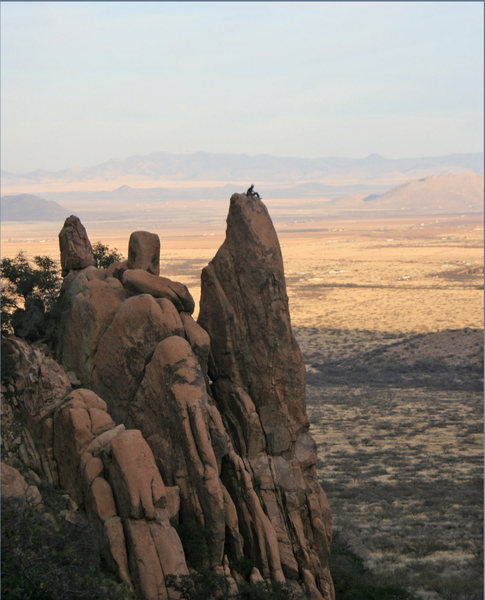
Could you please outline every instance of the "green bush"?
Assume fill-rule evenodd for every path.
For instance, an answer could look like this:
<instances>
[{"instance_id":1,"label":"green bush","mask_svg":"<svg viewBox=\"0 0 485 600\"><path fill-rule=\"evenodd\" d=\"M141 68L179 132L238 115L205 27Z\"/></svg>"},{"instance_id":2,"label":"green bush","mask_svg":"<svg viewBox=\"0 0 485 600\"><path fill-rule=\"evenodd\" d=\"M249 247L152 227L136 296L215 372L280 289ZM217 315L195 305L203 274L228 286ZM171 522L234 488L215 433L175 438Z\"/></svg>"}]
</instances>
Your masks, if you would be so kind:
<instances>
[{"instance_id":1,"label":"green bush","mask_svg":"<svg viewBox=\"0 0 485 600\"><path fill-rule=\"evenodd\" d=\"M176 527L179 536L182 543L188 564L197 570L201 570L208 565L209 550L207 541L209 533L207 529L201 525L193 518L187 518L180 522Z\"/></svg>"},{"instance_id":2,"label":"green bush","mask_svg":"<svg viewBox=\"0 0 485 600\"><path fill-rule=\"evenodd\" d=\"M60 518L45 514L38 509L24 504L15 499L2 499L2 520L1 524L2 542L1 565L2 589L2 600L133 600L133 595L124 585L116 583L101 572L98 550L94 542L95 534L87 524L74 524ZM59 503L55 501L55 508L59 508ZM53 509L52 514L59 514Z\"/></svg>"},{"instance_id":3,"label":"green bush","mask_svg":"<svg viewBox=\"0 0 485 600\"><path fill-rule=\"evenodd\" d=\"M32 264L25 256L24 252L20 251L15 258L3 258L0 263L1 267L2 286L1 295L1 326L3 335L11 334L15 330L16 335L32 340L52 337L52 330L59 315L59 299L62 282L61 273L57 263L48 256L35 256ZM96 267L101 268L106 268L115 261L123 260L122 256L116 249L111 249L100 241L93 245L93 251Z\"/></svg>"},{"instance_id":4,"label":"green bush","mask_svg":"<svg viewBox=\"0 0 485 600\"><path fill-rule=\"evenodd\" d=\"M245 583L241 586L236 596L229 596L229 584L226 578L211 571L210 569L204 568L197 572L182 576L168 575L166 578L167 587L172 588L180 594L181 600L226 600L230 597L236 600L296 600L292 590L286 585L276 582L260 582L255 584Z\"/></svg>"},{"instance_id":5,"label":"green bush","mask_svg":"<svg viewBox=\"0 0 485 600\"><path fill-rule=\"evenodd\" d=\"M253 584L246 583L241 586L236 600L296 600L295 594L293 592L287 585L274 581L268 582L264 581Z\"/></svg>"},{"instance_id":6,"label":"green bush","mask_svg":"<svg viewBox=\"0 0 485 600\"><path fill-rule=\"evenodd\" d=\"M180 594L181 600L227 600L229 591L229 583L225 577L217 574L206 568L196 572L181 576L167 575L165 579L167 587L172 588Z\"/></svg>"},{"instance_id":7,"label":"green bush","mask_svg":"<svg viewBox=\"0 0 485 600\"><path fill-rule=\"evenodd\" d=\"M95 260L95 266L98 268L103 268L105 269L115 262L123 260L123 256L120 254L116 248L110 249L108 245L103 244L102 242L98 241L92 247Z\"/></svg>"},{"instance_id":8,"label":"green bush","mask_svg":"<svg viewBox=\"0 0 485 600\"><path fill-rule=\"evenodd\" d=\"M2 334L11 333L15 314L23 310L20 304L22 303L27 311L29 305L40 307L41 312L51 313L58 298L61 285L60 271L56 263L49 256L35 256L33 261L35 266L30 263L21 250L14 259L4 258L0 262L2 282L1 302Z\"/></svg>"}]
</instances>

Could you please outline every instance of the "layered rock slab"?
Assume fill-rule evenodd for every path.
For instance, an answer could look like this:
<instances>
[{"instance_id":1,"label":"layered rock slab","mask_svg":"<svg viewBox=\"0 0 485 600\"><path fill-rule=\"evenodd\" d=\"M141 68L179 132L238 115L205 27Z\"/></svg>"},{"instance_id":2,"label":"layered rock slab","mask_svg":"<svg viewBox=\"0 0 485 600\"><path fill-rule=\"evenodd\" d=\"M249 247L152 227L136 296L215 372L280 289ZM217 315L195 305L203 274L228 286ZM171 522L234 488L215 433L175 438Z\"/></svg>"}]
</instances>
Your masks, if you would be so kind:
<instances>
[{"instance_id":1,"label":"layered rock slab","mask_svg":"<svg viewBox=\"0 0 485 600\"><path fill-rule=\"evenodd\" d=\"M201 302L198 323L210 334L212 355L208 365L213 394L238 452L248 461L259 489L259 498L277 534L282 565L286 576L292 579L303 577L310 598L332 598L334 593L328 563L331 538L331 514L325 495L318 482L316 474L316 446L309 435L305 406L305 373L302 355L293 335L291 327L282 258L279 242L268 212L259 198L234 193L231 199L227 223L226 239L214 258L202 272Z\"/></svg>"}]
</instances>

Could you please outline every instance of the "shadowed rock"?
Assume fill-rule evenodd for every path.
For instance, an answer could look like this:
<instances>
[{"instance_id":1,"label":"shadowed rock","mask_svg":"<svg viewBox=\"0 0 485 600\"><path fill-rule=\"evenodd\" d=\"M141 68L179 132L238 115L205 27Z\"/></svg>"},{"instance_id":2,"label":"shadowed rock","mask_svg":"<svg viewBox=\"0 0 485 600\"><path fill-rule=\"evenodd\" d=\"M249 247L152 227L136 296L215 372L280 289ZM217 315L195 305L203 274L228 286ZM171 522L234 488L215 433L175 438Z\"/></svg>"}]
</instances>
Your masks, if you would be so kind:
<instances>
[{"instance_id":1,"label":"shadowed rock","mask_svg":"<svg viewBox=\"0 0 485 600\"><path fill-rule=\"evenodd\" d=\"M221 390L229 380L233 387L244 388L257 409L270 454L293 455L297 435L307 430L308 426L305 411L305 373L302 354L292 333L282 258L278 239L266 207L258 198L235 193L231 199L227 225L226 239L214 258L202 272L202 281L199 323L209 334L212 341L214 358L210 366L210 375L214 382L217 398L225 403L228 394ZM228 402L225 412L234 423L240 419ZM248 447L248 439L239 439L240 449ZM242 405L240 411L247 412Z\"/></svg>"},{"instance_id":2,"label":"shadowed rock","mask_svg":"<svg viewBox=\"0 0 485 600\"><path fill-rule=\"evenodd\" d=\"M312 600L334 600L333 587L328 568L331 522L330 509L315 472L316 453L306 417L303 359L291 329L282 260L278 239L266 209L259 198L236 194L231 198L226 241L203 273L200 321L193 321L194 301L185 286L147 271L147 259L141 268L86 269L69 274L64 281L65 310L63 314L59 350L61 361L108 404L87 397L87 390L69 396L54 417L55 449L62 485L94 515L105 561L123 579L132 582L142 599L169 598L173 592L165 586L165 574L187 572L183 550L172 523L205 528L206 549L198 562L226 576L234 591L238 586L230 571L243 556L254 564L253 578L287 582Z\"/></svg>"},{"instance_id":3,"label":"shadowed rock","mask_svg":"<svg viewBox=\"0 0 485 600\"><path fill-rule=\"evenodd\" d=\"M331 514L325 495L318 482L316 474L316 446L308 432L305 402L305 373L302 355L292 333L281 251L276 233L266 208L258 197L234 194L231 200L227 223L226 239L214 258L202 272L200 312L198 322L210 334L212 351L209 369L215 399L229 430L237 451L250 463L254 478L260 485L259 497L276 533L283 571L288 578L297 579L303 575L309 598L332 598L334 593L328 563L331 538ZM246 548L251 544L248 534L244 534Z\"/></svg>"},{"instance_id":4,"label":"shadowed rock","mask_svg":"<svg viewBox=\"0 0 485 600\"><path fill-rule=\"evenodd\" d=\"M1 481L2 499L14 499L23 504L38 505L42 503L42 497L37 487L33 485L29 485L18 470L2 462L1 465Z\"/></svg>"},{"instance_id":5,"label":"shadowed rock","mask_svg":"<svg viewBox=\"0 0 485 600\"><path fill-rule=\"evenodd\" d=\"M92 265L96 265L91 244L88 237L85 229L78 217L72 215L66 219L62 229L59 234L59 242L61 257L62 276L66 276L71 270L79 270Z\"/></svg>"},{"instance_id":6,"label":"shadowed rock","mask_svg":"<svg viewBox=\"0 0 485 600\"><path fill-rule=\"evenodd\" d=\"M193 298L185 285L166 278L153 275L141 269L128 269L123 273L122 280L124 287L135 294L149 294L157 298L167 298L176 306L177 310L186 312L193 313L195 306Z\"/></svg>"},{"instance_id":7,"label":"shadowed rock","mask_svg":"<svg viewBox=\"0 0 485 600\"><path fill-rule=\"evenodd\" d=\"M144 231L138 231L132 233L129 240L127 269L141 269L158 276L160 272L160 240L157 234Z\"/></svg>"},{"instance_id":8,"label":"shadowed rock","mask_svg":"<svg viewBox=\"0 0 485 600\"><path fill-rule=\"evenodd\" d=\"M54 452L59 468L60 483L78 503L85 506L97 532L103 557L120 579L134 585L141 597L147 600L170 597L164 582L165 573L188 574L184 553L178 534L171 525L165 486L157 467L151 450L139 430L125 430L124 425L116 426L106 412L106 403L90 390L79 389L70 393L54 414Z\"/></svg>"}]
</instances>

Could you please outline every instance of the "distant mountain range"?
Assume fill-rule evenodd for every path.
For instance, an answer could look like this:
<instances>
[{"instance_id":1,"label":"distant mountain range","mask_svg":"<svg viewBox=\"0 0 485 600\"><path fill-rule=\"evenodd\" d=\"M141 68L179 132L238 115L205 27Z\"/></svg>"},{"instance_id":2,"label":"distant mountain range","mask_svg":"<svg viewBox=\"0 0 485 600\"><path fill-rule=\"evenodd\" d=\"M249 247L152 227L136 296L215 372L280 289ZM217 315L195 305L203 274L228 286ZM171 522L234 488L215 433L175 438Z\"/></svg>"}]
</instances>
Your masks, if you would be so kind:
<instances>
[{"instance_id":1,"label":"distant mountain range","mask_svg":"<svg viewBox=\"0 0 485 600\"><path fill-rule=\"evenodd\" d=\"M260 184L275 182L279 184L312 183L321 183L333 185L378 184L396 184L434 174L468 172L483 174L483 153L455 154L445 156L397 159L389 159L374 153L362 159L332 157L311 159L290 157L279 157L268 155L220 154L200 152L189 154L171 154L164 151L141 156L133 156L125 159L111 160L95 166L51 172L42 170L21 174L2 172L3 188L8 190L16 186L35 184L52 184L69 186L69 190L84 189L91 182L97 186L90 189L100 189L99 183L104 181L104 189L113 188L113 183L135 185L141 182L152 182L153 186L159 185L163 182L183 182L210 181L222 183L239 182Z\"/></svg>"},{"instance_id":2,"label":"distant mountain range","mask_svg":"<svg viewBox=\"0 0 485 600\"><path fill-rule=\"evenodd\" d=\"M259 188L265 201L278 219L294 218L296 207L304 208L315 217L323 218L355 213L360 216L380 214L451 214L483 212L484 176L473 173L433 175L386 189L380 186L361 186L334 187L317 183L280 189L270 184ZM110 191L85 191L48 193L50 200L30 194L10 195L2 197L2 218L6 221L62 221L70 214L76 214L83 219L92 220L150 219L162 217L167 220L174 219L177 223L191 219L200 222L217 217L223 220L227 211L227 203L232 193L245 191L234 184L227 184L216 187L166 188L137 189L126 186ZM62 205L53 199L61 200Z\"/></svg>"},{"instance_id":3,"label":"distant mountain range","mask_svg":"<svg viewBox=\"0 0 485 600\"><path fill-rule=\"evenodd\" d=\"M44 199L35 195L29 194L21 194L17 195L6 195L1 197L1 218L5 221L62 221L69 216L70 211L54 201Z\"/></svg>"}]
</instances>

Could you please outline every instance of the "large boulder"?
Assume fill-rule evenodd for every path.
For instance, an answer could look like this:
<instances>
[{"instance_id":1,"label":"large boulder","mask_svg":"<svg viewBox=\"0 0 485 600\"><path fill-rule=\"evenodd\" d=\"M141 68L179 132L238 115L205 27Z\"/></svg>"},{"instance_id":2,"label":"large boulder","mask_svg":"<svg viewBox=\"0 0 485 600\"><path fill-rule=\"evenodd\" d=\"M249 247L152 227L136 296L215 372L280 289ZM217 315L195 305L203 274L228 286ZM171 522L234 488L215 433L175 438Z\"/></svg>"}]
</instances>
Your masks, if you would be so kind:
<instances>
[{"instance_id":1,"label":"large boulder","mask_svg":"<svg viewBox=\"0 0 485 600\"><path fill-rule=\"evenodd\" d=\"M196 305L186 286L178 282L175 282L167 278L153 275L141 269L128 269L123 273L122 282L125 288L135 294L149 294L157 298L167 298L175 305L179 312L183 311L192 314Z\"/></svg>"},{"instance_id":2,"label":"large boulder","mask_svg":"<svg viewBox=\"0 0 485 600\"><path fill-rule=\"evenodd\" d=\"M58 352L64 367L69 371L73 371L84 386L89 386L91 381L91 373L94 363L95 356L100 339L113 320L122 302L127 298L128 294L119 281L113 278L99 278L100 271L93 267L68 275L65 281L63 304L65 308L60 320L58 340Z\"/></svg>"},{"instance_id":3,"label":"large boulder","mask_svg":"<svg viewBox=\"0 0 485 600\"><path fill-rule=\"evenodd\" d=\"M170 302L160 303L149 294L141 294L127 299L121 305L97 343L91 376L91 385L108 403L113 414L122 421L126 422L129 405L135 394L143 376L145 367L159 342L170 335L183 335L183 326L177 311Z\"/></svg>"},{"instance_id":4,"label":"large boulder","mask_svg":"<svg viewBox=\"0 0 485 600\"><path fill-rule=\"evenodd\" d=\"M116 426L106 411L106 403L92 391L80 388L71 392L56 410L54 418L54 454L59 467L60 484L85 509L98 537L98 544L106 565L123 581L133 585L143 600L172 599L164 583L166 574L185 575L188 571L181 542L177 533L170 523L171 511L167 497L167 491L149 446L139 430L126 430L124 425Z\"/></svg>"},{"instance_id":5,"label":"large boulder","mask_svg":"<svg viewBox=\"0 0 485 600\"><path fill-rule=\"evenodd\" d=\"M68 375L57 362L47 355L43 346L39 344L33 346L24 341L12 336L2 341L2 434L1 439L3 460L16 467L36 480L44 479L53 484L58 484L57 466L53 456L53 437L52 414L72 388Z\"/></svg>"},{"instance_id":6,"label":"large boulder","mask_svg":"<svg viewBox=\"0 0 485 600\"><path fill-rule=\"evenodd\" d=\"M127 269L141 269L158 276L160 272L160 240L158 235L145 231L136 231L131 234L129 240Z\"/></svg>"},{"instance_id":7,"label":"large boulder","mask_svg":"<svg viewBox=\"0 0 485 600\"><path fill-rule=\"evenodd\" d=\"M62 276L66 276L71 270L79 270L95 264L92 247L85 229L78 217L72 215L66 219L63 227L59 234L59 242L61 257Z\"/></svg>"},{"instance_id":8,"label":"large boulder","mask_svg":"<svg viewBox=\"0 0 485 600\"><path fill-rule=\"evenodd\" d=\"M25 479L19 471L13 467L3 462L1 464L1 480L2 500L13 499L22 504L38 505L42 503L42 498L37 486L28 484Z\"/></svg>"},{"instance_id":9,"label":"large boulder","mask_svg":"<svg viewBox=\"0 0 485 600\"><path fill-rule=\"evenodd\" d=\"M130 408L131 422L141 429L152 447L164 480L169 485L179 485L182 505L186 515L208 529L211 542L209 548L211 564L215 566L222 563L225 535L224 496L222 483L219 478L219 468L210 433L207 392L199 363L188 342L180 336L171 336L159 343L148 366L134 401ZM162 398L163 406L159 405Z\"/></svg>"}]
</instances>

